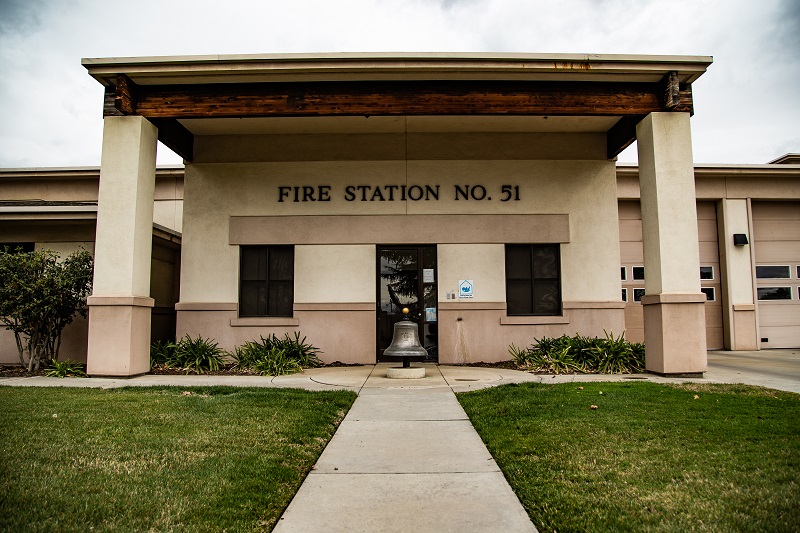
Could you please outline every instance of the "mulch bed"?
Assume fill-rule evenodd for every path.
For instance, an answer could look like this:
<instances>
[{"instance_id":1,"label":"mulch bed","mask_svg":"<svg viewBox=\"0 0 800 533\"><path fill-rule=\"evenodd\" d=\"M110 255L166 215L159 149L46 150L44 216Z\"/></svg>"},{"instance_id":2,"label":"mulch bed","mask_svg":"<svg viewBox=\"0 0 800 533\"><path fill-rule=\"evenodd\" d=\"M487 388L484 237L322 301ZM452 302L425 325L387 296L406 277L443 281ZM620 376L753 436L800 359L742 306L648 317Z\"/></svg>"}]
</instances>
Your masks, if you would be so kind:
<instances>
[{"instance_id":1,"label":"mulch bed","mask_svg":"<svg viewBox=\"0 0 800 533\"><path fill-rule=\"evenodd\" d=\"M0 365L0 378L12 378L23 377L44 376L46 371L42 369L33 372L29 372L23 367L19 365ZM233 376L254 375L259 375L251 370L238 368L228 365L217 370L219 371L203 373L203 375L217 375L222 376L229 375ZM504 361L500 362L479 362L464 364L455 366L494 368L517 370L518 369L512 361ZM187 371L177 368L172 368L161 366L157 366L150 369L149 375L186 375ZM323 366L327 368L352 367L363 366L362 364L354 363L345 363L338 361L330 363Z\"/></svg>"},{"instance_id":2,"label":"mulch bed","mask_svg":"<svg viewBox=\"0 0 800 533\"><path fill-rule=\"evenodd\" d=\"M41 369L37 371L28 372L26 368L19 365L0 365L0 378L30 377L35 376L42 376L45 374L45 370Z\"/></svg>"}]
</instances>

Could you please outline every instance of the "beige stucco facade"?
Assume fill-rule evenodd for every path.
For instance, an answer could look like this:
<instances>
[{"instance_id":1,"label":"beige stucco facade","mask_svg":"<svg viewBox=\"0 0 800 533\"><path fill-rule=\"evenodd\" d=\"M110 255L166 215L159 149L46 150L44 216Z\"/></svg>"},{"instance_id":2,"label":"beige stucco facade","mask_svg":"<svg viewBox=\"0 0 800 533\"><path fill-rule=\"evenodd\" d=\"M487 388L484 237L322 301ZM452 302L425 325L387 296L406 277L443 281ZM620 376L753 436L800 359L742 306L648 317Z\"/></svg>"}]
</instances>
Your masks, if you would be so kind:
<instances>
[{"instance_id":1,"label":"beige stucco facade","mask_svg":"<svg viewBox=\"0 0 800 533\"><path fill-rule=\"evenodd\" d=\"M227 350L266 331L281 333L289 329L320 332L314 340L329 361L370 363L375 361L376 277L377 245L424 244L437 245L440 349L440 362L495 361L507 359L508 343L528 343L535 336L583 331L623 330L617 273L619 256L614 162L599 159L605 136L582 134L578 143L569 135L457 133L419 134L378 133L359 138L289 134L256 135L240 141L234 157L249 162L225 162L233 156L209 139L197 138L196 162L186 166L181 302L178 310L178 336L204 333L220 340ZM561 244L562 290L569 316L506 319L504 242L556 242ZM235 319L239 295L239 244L284 244L295 244L294 318ZM324 186L326 201L295 201L293 188L281 199L281 186L310 187L316 196ZM473 279L477 291L471 300L445 300L447 292L455 293L459 279ZM467 198L456 194L456 187L480 187ZM331 146L345 147L357 140L359 148L331 154ZM291 156L271 151L273 146L294 146ZM493 146L499 146L505 159L487 159ZM512 198L503 202L502 186L516 187ZM559 159L531 159L536 155L555 154ZM593 317L577 309L592 309L603 318ZM387 187L399 187L390 201ZM324 153L335 160L317 161ZM349 189L366 184L369 190ZM338 327L324 326L333 319ZM401 186L409 192L404 201ZM465 344L473 355L464 355ZM567 146L574 146L571 160Z\"/></svg>"}]
</instances>

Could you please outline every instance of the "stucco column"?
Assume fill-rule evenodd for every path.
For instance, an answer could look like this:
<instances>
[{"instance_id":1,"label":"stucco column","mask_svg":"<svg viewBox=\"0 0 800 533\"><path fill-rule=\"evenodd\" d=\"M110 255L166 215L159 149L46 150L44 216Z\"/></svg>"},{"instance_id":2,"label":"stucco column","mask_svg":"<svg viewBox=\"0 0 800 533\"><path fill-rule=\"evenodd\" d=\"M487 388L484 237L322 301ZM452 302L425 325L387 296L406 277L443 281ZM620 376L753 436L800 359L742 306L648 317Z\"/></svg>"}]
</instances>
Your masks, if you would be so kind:
<instances>
[{"instance_id":1,"label":"stucco column","mask_svg":"<svg viewBox=\"0 0 800 533\"><path fill-rule=\"evenodd\" d=\"M747 199L721 199L718 217L718 239L719 243L723 314L724 342L725 348L731 350L759 350L753 284L754 279L750 245L734 246L734 234L743 234L751 238L749 210Z\"/></svg>"},{"instance_id":2,"label":"stucco column","mask_svg":"<svg viewBox=\"0 0 800 533\"><path fill-rule=\"evenodd\" d=\"M144 118L136 116L105 117L103 140L95 249L95 263L93 293L88 299L89 309L89 331L87 361L87 372L92 375L129 376L149 371L150 316L154 302L150 295L150 282L157 129Z\"/></svg>"},{"instance_id":3,"label":"stucco column","mask_svg":"<svg viewBox=\"0 0 800 533\"><path fill-rule=\"evenodd\" d=\"M707 364L704 303L707 297L700 291L698 237L695 190L689 118L688 113L651 113L637 125L645 273L644 320L647 371L663 374L696 374L706 371Z\"/></svg>"}]
</instances>

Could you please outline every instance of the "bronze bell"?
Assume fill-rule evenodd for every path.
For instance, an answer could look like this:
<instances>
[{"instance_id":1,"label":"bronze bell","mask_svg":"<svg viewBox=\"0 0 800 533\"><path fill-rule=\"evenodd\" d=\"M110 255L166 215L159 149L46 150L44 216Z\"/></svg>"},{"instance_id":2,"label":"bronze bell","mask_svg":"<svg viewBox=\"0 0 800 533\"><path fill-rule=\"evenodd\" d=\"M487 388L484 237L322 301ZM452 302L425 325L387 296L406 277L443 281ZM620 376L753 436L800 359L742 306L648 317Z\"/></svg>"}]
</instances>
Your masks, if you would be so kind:
<instances>
[{"instance_id":1,"label":"bronze bell","mask_svg":"<svg viewBox=\"0 0 800 533\"><path fill-rule=\"evenodd\" d=\"M403 368L409 368L409 357L423 357L427 356L427 352L421 345L418 332L418 325L408 319L409 308L403 308L404 319L394 324L393 338L390 346L386 348L383 354L389 357L403 357Z\"/></svg>"}]
</instances>

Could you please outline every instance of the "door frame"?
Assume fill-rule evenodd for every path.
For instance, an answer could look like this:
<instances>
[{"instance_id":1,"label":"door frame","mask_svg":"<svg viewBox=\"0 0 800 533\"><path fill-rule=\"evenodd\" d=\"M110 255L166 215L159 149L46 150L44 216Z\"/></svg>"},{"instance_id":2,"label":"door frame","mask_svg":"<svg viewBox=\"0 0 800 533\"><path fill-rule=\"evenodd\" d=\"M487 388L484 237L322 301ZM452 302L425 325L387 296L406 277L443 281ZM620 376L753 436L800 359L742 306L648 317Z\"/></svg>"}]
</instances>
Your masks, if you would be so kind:
<instances>
[{"instance_id":1,"label":"door frame","mask_svg":"<svg viewBox=\"0 0 800 533\"><path fill-rule=\"evenodd\" d=\"M419 316L411 319L418 325L420 340L424 347L425 312L424 291L422 250L429 247L434 253L434 280L433 284L436 288L437 293L436 304L438 326L438 250L436 244L376 244L376 251L376 319L375 323L376 333L376 349L375 354L376 362L383 362L381 356L381 297L381 264L382 250L417 250L418 300ZM438 362L438 352L433 358L433 362Z\"/></svg>"}]
</instances>

